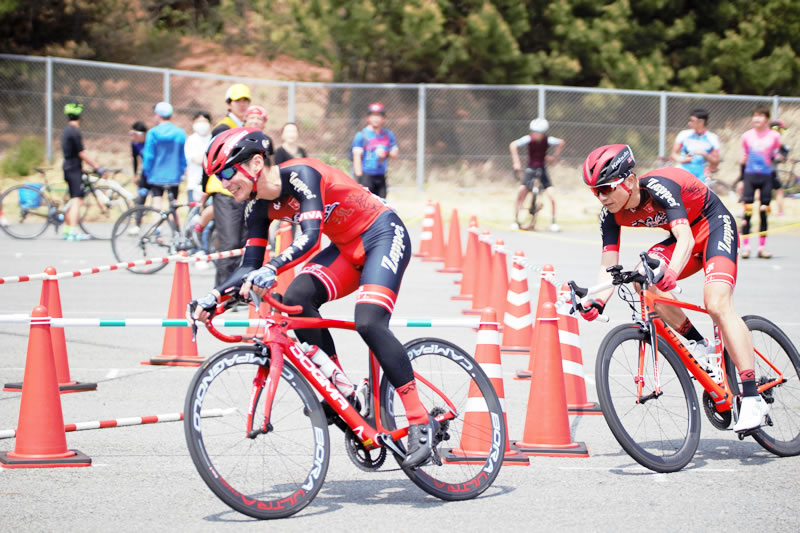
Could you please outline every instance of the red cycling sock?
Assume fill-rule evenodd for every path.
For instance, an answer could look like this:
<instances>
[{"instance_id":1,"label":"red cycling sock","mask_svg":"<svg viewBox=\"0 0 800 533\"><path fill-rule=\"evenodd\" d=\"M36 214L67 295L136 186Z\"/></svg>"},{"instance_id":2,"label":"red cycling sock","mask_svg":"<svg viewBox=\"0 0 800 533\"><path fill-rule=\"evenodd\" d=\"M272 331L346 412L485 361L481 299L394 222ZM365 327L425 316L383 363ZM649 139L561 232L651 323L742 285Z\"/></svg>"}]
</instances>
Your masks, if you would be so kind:
<instances>
[{"instance_id":1,"label":"red cycling sock","mask_svg":"<svg viewBox=\"0 0 800 533\"><path fill-rule=\"evenodd\" d=\"M417 390L416 380L412 380L406 384L396 389L403 404L409 424L424 424L428 423L428 414L419 398Z\"/></svg>"}]
</instances>

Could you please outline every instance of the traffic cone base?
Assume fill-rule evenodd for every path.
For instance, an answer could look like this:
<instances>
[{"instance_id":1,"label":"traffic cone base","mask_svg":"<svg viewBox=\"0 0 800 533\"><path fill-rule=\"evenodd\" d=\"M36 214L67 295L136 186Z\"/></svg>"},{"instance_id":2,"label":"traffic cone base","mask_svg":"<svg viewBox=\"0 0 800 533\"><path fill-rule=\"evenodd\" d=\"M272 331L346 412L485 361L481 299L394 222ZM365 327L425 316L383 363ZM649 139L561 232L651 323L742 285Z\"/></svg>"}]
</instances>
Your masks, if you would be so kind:
<instances>
[{"instance_id":1,"label":"traffic cone base","mask_svg":"<svg viewBox=\"0 0 800 533\"><path fill-rule=\"evenodd\" d=\"M475 452L467 452L463 450L455 449L443 450L442 461L448 464L463 464L480 465L484 464L486 457L489 455ZM505 466L527 466L531 463L528 457L514 446L510 444L510 449L505 452L502 464Z\"/></svg>"},{"instance_id":2,"label":"traffic cone base","mask_svg":"<svg viewBox=\"0 0 800 533\"><path fill-rule=\"evenodd\" d=\"M530 370L524 369L520 369L515 372L514 380L531 380L532 378L532 373Z\"/></svg>"},{"instance_id":3,"label":"traffic cone base","mask_svg":"<svg viewBox=\"0 0 800 533\"><path fill-rule=\"evenodd\" d=\"M527 456L571 457L590 457L585 443L579 442L570 443L569 445L548 445L528 444L517 441L512 444Z\"/></svg>"},{"instance_id":4,"label":"traffic cone base","mask_svg":"<svg viewBox=\"0 0 800 533\"><path fill-rule=\"evenodd\" d=\"M141 364L144 365L169 366L175 366L194 367L201 366L206 361L206 357L198 356L168 356L162 355L151 358L149 361L142 361Z\"/></svg>"},{"instance_id":5,"label":"traffic cone base","mask_svg":"<svg viewBox=\"0 0 800 533\"><path fill-rule=\"evenodd\" d=\"M569 415L602 415L603 413L601 408L599 404L592 402L588 402L587 404L576 406L568 404L567 409Z\"/></svg>"},{"instance_id":6,"label":"traffic cone base","mask_svg":"<svg viewBox=\"0 0 800 533\"><path fill-rule=\"evenodd\" d=\"M92 465L92 459L81 452L77 450L69 450L64 454L56 454L59 455L67 455L62 457L41 458L16 456L13 452L4 452L0 453L0 466L10 469L17 468L43 468L66 467L87 467Z\"/></svg>"},{"instance_id":7,"label":"traffic cone base","mask_svg":"<svg viewBox=\"0 0 800 533\"><path fill-rule=\"evenodd\" d=\"M97 389L97 383L90 383L76 382L63 383L59 383L59 390L61 394L80 392L93 391ZM14 382L12 383L6 383L2 390L8 392L21 392L24 384L20 382Z\"/></svg>"}]
</instances>

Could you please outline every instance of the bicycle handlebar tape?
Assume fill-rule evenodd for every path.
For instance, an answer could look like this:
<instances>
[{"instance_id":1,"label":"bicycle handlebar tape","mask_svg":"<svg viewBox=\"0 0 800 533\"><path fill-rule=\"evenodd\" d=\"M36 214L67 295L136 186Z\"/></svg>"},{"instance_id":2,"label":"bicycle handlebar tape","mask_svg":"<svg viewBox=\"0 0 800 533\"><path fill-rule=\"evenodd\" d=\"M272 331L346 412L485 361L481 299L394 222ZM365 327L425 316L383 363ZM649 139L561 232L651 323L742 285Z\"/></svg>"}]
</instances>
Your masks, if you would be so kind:
<instances>
[{"instance_id":1,"label":"bicycle handlebar tape","mask_svg":"<svg viewBox=\"0 0 800 533\"><path fill-rule=\"evenodd\" d=\"M459 294L450 298L453 300L464 300L468 301L472 300L477 272L477 266L479 238L479 232L477 218L474 214L470 219L468 230L467 245L465 255L462 263L463 267Z\"/></svg>"},{"instance_id":2,"label":"bicycle handlebar tape","mask_svg":"<svg viewBox=\"0 0 800 533\"><path fill-rule=\"evenodd\" d=\"M533 330L532 326L533 318L530 303L530 294L527 279L527 271L523 265L524 251L517 250L512 261L511 277L507 291L505 311L503 321L504 325L501 349L501 353L510 354L529 354Z\"/></svg>"},{"instance_id":3,"label":"bicycle handlebar tape","mask_svg":"<svg viewBox=\"0 0 800 533\"><path fill-rule=\"evenodd\" d=\"M579 330L579 322L577 315L569 313L571 305L568 303L570 295L570 289L568 283L563 283L559 291L559 303L557 307L560 345L567 403L567 410L569 415L602 415L602 410L597 403L589 402L587 398Z\"/></svg>"},{"instance_id":4,"label":"bicycle handlebar tape","mask_svg":"<svg viewBox=\"0 0 800 533\"><path fill-rule=\"evenodd\" d=\"M498 319L504 316L506 308L506 303L508 287L507 253L502 239L498 239L494 247L494 251L492 261L492 275L490 289L490 306L495 309ZM502 321L499 330L503 331Z\"/></svg>"},{"instance_id":5,"label":"bicycle handlebar tape","mask_svg":"<svg viewBox=\"0 0 800 533\"><path fill-rule=\"evenodd\" d=\"M491 242L491 236L489 231L485 231L479 236L478 251L478 268L476 273L475 284L472 301L472 308L462 311L462 313L469 315L481 315L483 308L490 306L491 274L492 261Z\"/></svg>"},{"instance_id":6,"label":"bicycle handlebar tape","mask_svg":"<svg viewBox=\"0 0 800 533\"><path fill-rule=\"evenodd\" d=\"M67 447L59 389L53 352L50 323L47 308L41 305L34 308L32 313L24 377L24 385L21 397L14 452L0 452L0 466L7 468L43 468L91 466L91 459L77 450L69 450Z\"/></svg>"},{"instance_id":7,"label":"bicycle handlebar tape","mask_svg":"<svg viewBox=\"0 0 800 533\"><path fill-rule=\"evenodd\" d=\"M97 383L84 383L71 380L65 338L64 328L50 328L50 332L57 379L61 393L67 393L93 391L97 389ZM43 271L48 277L43 280L40 298L40 304L49 310L51 318L63 318L58 282L54 277L57 273L55 267L49 266ZM22 392L23 382L5 383L3 390L10 392Z\"/></svg>"},{"instance_id":8,"label":"bicycle handlebar tape","mask_svg":"<svg viewBox=\"0 0 800 533\"><path fill-rule=\"evenodd\" d=\"M589 453L584 443L574 442L571 439L559 339L558 322L555 307L551 302L545 302L538 315L536 329L540 332L536 336L538 344L528 401L523 439L514 443L525 455L544 456L588 457Z\"/></svg>"},{"instance_id":9,"label":"bicycle handlebar tape","mask_svg":"<svg viewBox=\"0 0 800 533\"><path fill-rule=\"evenodd\" d=\"M449 234L447 243L445 260L443 268L437 270L437 272L446 273L462 273L462 248L460 236L460 227L457 209L453 209L451 215L449 226Z\"/></svg>"},{"instance_id":10,"label":"bicycle handlebar tape","mask_svg":"<svg viewBox=\"0 0 800 533\"><path fill-rule=\"evenodd\" d=\"M434 223L434 214L435 210L432 201L428 200L425 205L420 238L420 244L418 252L412 256L424 258L429 255L431 250L432 230Z\"/></svg>"},{"instance_id":11,"label":"bicycle handlebar tape","mask_svg":"<svg viewBox=\"0 0 800 533\"><path fill-rule=\"evenodd\" d=\"M504 390L500 349L499 326L495 309L485 308L482 313L478 332L474 359L489 378L502 405L506 432L506 442L503 465L529 465L528 457L515 448L510 446L508 436L508 419L505 407ZM470 382L468 398L464 412L464 427L473 429L462 432L461 439L457 448L445 451L442 458L446 463L482 464L491 450L491 443L487 441L486 435L491 433L492 428L486 403L475 382Z\"/></svg>"},{"instance_id":12,"label":"bicycle handlebar tape","mask_svg":"<svg viewBox=\"0 0 800 533\"><path fill-rule=\"evenodd\" d=\"M199 357L196 343L192 341L192 330L190 326L165 328L161 355L152 358L141 364L176 366L199 366L205 361L205 357ZM175 262L175 267L167 317L171 319L185 319L187 306L192 301L188 262L184 259L188 256L185 251L181 251L182 259Z\"/></svg>"},{"instance_id":13,"label":"bicycle handlebar tape","mask_svg":"<svg viewBox=\"0 0 800 533\"><path fill-rule=\"evenodd\" d=\"M444 262L446 253L445 249L443 233L443 225L440 205L437 201L434 205L433 224L431 231L431 239L430 252L427 256L422 258L423 261L434 262Z\"/></svg>"},{"instance_id":14,"label":"bicycle handlebar tape","mask_svg":"<svg viewBox=\"0 0 800 533\"><path fill-rule=\"evenodd\" d=\"M527 369L520 369L516 371L514 379L521 380L527 380L532 378L532 374L537 347L539 346L537 338L539 333L538 318L542 316L542 308L545 303L550 303L555 305L556 300L555 273L553 265L547 264L542 267L540 280L536 314L537 321L534 325L529 353L529 363Z\"/></svg>"}]
</instances>

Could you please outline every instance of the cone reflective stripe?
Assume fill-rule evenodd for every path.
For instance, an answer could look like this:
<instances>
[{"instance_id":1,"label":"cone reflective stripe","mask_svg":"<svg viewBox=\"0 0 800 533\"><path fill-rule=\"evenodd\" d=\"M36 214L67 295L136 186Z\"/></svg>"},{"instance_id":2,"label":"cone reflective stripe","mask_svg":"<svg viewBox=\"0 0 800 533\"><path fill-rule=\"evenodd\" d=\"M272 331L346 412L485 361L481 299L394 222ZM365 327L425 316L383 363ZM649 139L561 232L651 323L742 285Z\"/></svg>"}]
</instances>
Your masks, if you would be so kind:
<instances>
[{"instance_id":1,"label":"cone reflective stripe","mask_svg":"<svg viewBox=\"0 0 800 533\"><path fill-rule=\"evenodd\" d=\"M437 201L434 205L433 225L431 231L431 245L429 254L423 258L423 261L445 261L445 249L443 233L443 226L440 205Z\"/></svg>"},{"instance_id":2,"label":"cone reflective stripe","mask_svg":"<svg viewBox=\"0 0 800 533\"><path fill-rule=\"evenodd\" d=\"M281 253L291 246L293 241L292 230L292 224L286 221L282 221L277 232L276 237L275 249L277 250L277 254ZM283 271L278 275L276 285L276 291L281 294L285 294L286 290L295 277L295 271L293 267Z\"/></svg>"},{"instance_id":3,"label":"cone reflective stripe","mask_svg":"<svg viewBox=\"0 0 800 533\"><path fill-rule=\"evenodd\" d=\"M589 402L587 398L579 330L579 322L577 316L569 313L570 305L566 303L570 295L570 288L565 282L559 290L559 303L557 307L559 327L559 336L566 395L568 414L575 415L601 415L602 411L597 403Z\"/></svg>"},{"instance_id":4,"label":"cone reflective stripe","mask_svg":"<svg viewBox=\"0 0 800 533\"><path fill-rule=\"evenodd\" d=\"M516 371L514 379L531 379L535 356L538 345L537 337L538 333L538 319L541 315L542 306L547 302L555 305L556 299L555 274L553 265L547 264L542 267L539 288L536 316L536 325L533 329L531 345L529 353L529 363L527 369Z\"/></svg>"},{"instance_id":5,"label":"cone reflective stripe","mask_svg":"<svg viewBox=\"0 0 800 533\"><path fill-rule=\"evenodd\" d=\"M463 265L462 276L460 283L460 291L459 295L453 296L451 300L471 300L473 295L475 280L477 276L477 269L479 241L479 233L477 217L473 215L470 219L468 231L467 244L465 255L462 264Z\"/></svg>"},{"instance_id":6,"label":"cone reflective stripe","mask_svg":"<svg viewBox=\"0 0 800 533\"><path fill-rule=\"evenodd\" d=\"M432 232L434 221L434 211L433 203L429 200L428 200L424 209L424 214L420 237L420 244L418 253L414 254L414 257L426 257L430 254L431 248Z\"/></svg>"},{"instance_id":7,"label":"cone reflective stripe","mask_svg":"<svg viewBox=\"0 0 800 533\"><path fill-rule=\"evenodd\" d=\"M465 314L481 315L483 308L490 306L491 274L491 267L492 257L490 240L491 242L491 237L489 231L484 231L479 238L478 251L478 267L474 283L475 284L472 301L472 308L461 311Z\"/></svg>"},{"instance_id":8,"label":"cone reflective stripe","mask_svg":"<svg viewBox=\"0 0 800 533\"><path fill-rule=\"evenodd\" d=\"M521 260L524 258L524 252L517 250L514 254L509 285L506 298L506 305L504 317L503 341L501 347L501 353L529 354L532 340L532 326L533 318L530 303L530 294L527 280L528 274Z\"/></svg>"},{"instance_id":9,"label":"cone reflective stripe","mask_svg":"<svg viewBox=\"0 0 800 533\"><path fill-rule=\"evenodd\" d=\"M152 358L143 364L177 366L198 366L204 362L206 358L198 356L197 345L192 339L192 330L190 326L185 328L166 328L163 342L161 355ZM189 273L189 267L187 261L176 261L167 317L175 319L186 317L187 306L192 301ZM187 252L180 252L185 256Z\"/></svg>"},{"instance_id":10,"label":"cone reflective stripe","mask_svg":"<svg viewBox=\"0 0 800 533\"><path fill-rule=\"evenodd\" d=\"M453 209L450 220L446 254L444 267L437 270L437 272L450 273L458 273L462 272L462 251L460 233L460 227L457 209Z\"/></svg>"},{"instance_id":11,"label":"cone reflective stripe","mask_svg":"<svg viewBox=\"0 0 800 533\"><path fill-rule=\"evenodd\" d=\"M50 332L59 389L62 393L68 393L97 390L97 383L81 383L71 379L64 332L64 328L50 328ZM57 273L54 267L48 265L43 272L49 277L43 280L40 298L40 305L46 307L51 314L51 318L59 318L63 317L57 278L55 278ZM18 392L22 390L23 382L5 383L3 390L10 392Z\"/></svg>"},{"instance_id":12,"label":"cone reflective stripe","mask_svg":"<svg viewBox=\"0 0 800 533\"><path fill-rule=\"evenodd\" d=\"M47 308L43 306L38 306L32 310L32 317L42 319L31 321L22 395L14 451L0 453L0 466L7 468L37 468L91 466L91 459L78 451L67 449L58 383L52 347L52 343Z\"/></svg>"},{"instance_id":13,"label":"cone reflective stripe","mask_svg":"<svg viewBox=\"0 0 800 533\"><path fill-rule=\"evenodd\" d=\"M499 342L498 325L494 309L488 307L482 311L476 345L475 360L490 379L502 406L506 431L506 444L503 464L529 465L528 458L510 446L508 436L508 424L505 406L503 378ZM468 398L464 411L464 428L458 448L445 451L443 458L446 463L482 463L490 451L490 444L486 440L486 436L491 430L490 416L485 401L473 380L469 385ZM468 428L476 429L470 432Z\"/></svg>"},{"instance_id":14,"label":"cone reflective stripe","mask_svg":"<svg viewBox=\"0 0 800 533\"><path fill-rule=\"evenodd\" d=\"M493 257L492 261L490 295L490 306L495 309L498 318L503 317L505 313L508 288L507 256L503 239L498 239L495 244Z\"/></svg>"},{"instance_id":15,"label":"cone reflective stripe","mask_svg":"<svg viewBox=\"0 0 800 533\"><path fill-rule=\"evenodd\" d=\"M558 333L558 321L554 305L550 302L545 302L537 319L538 341L537 353L527 406L526 420L523 439L514 443L524 454L531 455L589 457L586 445L571 440Z\"/></svg>"}]
</instances>

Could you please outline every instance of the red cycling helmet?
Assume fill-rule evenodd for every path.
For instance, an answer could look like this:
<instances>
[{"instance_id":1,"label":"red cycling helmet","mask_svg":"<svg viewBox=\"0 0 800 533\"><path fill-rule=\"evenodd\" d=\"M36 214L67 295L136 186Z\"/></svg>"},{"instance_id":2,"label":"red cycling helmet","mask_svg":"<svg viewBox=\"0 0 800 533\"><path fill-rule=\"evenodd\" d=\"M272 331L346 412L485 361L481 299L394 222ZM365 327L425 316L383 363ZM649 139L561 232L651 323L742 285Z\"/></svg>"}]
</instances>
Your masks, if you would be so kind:
<instances>
[{"instance_id":1,"label":"red cycling helmet","mask_svg":"<svg viewBox=\"0 0 800 533\"><path fill-rule=\"evenodd\" d=\"M385 107L382 103L378 102L377 102L370 104L368 108L368 114L378 114L385 115Z\"/></svg>"},{"instance_id":2,"label":"red cycling helmet","mask_svg":"<svg viewBox=\"0 0 800 533\"><path fill-rule=\"evenodd\" d=\"M230 179L240 168L234 168L257 154L265 154L269 148L269 139L257 128L248 128L240 127L224 131L213 138L208 145L203 163L203 169L208 176L216 174L223 179ZM254 184L252 196L255 196L257 178L245 172L241 172ZM269 166L269 158L265 157L265 163ZM229 169L235 169L227 173Z\"/></svg>"},{"instance_id":3,"label":"red cycling helmet","mask_svg":"<svg viewBox=\"0 0 800 533\"><path fill-rule=\"evenodd\" d=\"M631 174L636 163L630 146L622 144L615 144L600 147L592 151L586 159L583 166L583 180L590 187L595 187L610 183L625 178Z\"/></svg>"}]
</instances>

